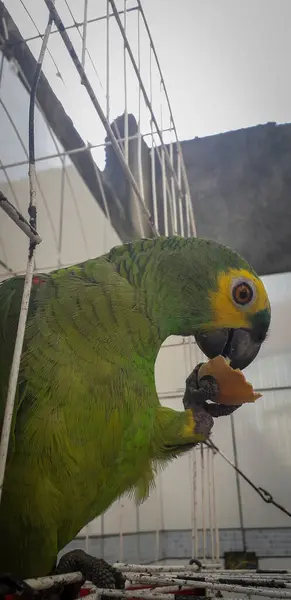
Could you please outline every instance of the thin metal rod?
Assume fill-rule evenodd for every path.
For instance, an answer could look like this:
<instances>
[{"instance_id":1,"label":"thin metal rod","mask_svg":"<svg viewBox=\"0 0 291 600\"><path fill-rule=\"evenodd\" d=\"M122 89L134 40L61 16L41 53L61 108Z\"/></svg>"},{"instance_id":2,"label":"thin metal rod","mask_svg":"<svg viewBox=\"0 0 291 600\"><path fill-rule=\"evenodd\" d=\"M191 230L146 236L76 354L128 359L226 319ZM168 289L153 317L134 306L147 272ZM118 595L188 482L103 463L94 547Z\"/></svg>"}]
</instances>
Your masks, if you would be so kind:
<instances>
[{"instance_id":1,"label":"thin metal rod","mask_svg":"<svg viewBox=\"0 0 291 600\"><path fill-rule=\"evenodd\" d=\"M193 572L197 572L199 570L196 564L186 565L152 565L139 565L128 563L124 563L116 562L113 566L121 571L121 572L126 573L130 572L135 573L177 573L188 573L193 574ZM207 565L202 563L202 567L206 568ZM217 568L222 566L217 564Z\"/></svg>"},{"instance_id":2,"label":"thin metal rod","mask_svg":"<svg viewBox=\"0 0 291 600\"><path fill-rule=\"evenodd\" d=\"M15 223L27 236L33 244L38 244L42 241L41 238L35 229L23 216L9 201L0 190L0 207Z\"/></svg>"},{"instance_id":3,"label":"thin metal rod","mask_svg":"<svg viewBox=\"0 0 291 600\"><path fill-rule=\"evenodd\" d=\"M212 489L214 484L211 467L211 458L212 450L208 447L206 452L207 460L207 464L208 486L208 498L209 520L209 524L210 546L211 549L210 554L213 563L215 559L215 551L214 534L215 528L214 530L213 517L213 509L212 498L213 500Z\"/></svg>"},{"instance_id":4,"label":"thin metal rod","mask_svg":"<svg viewBox=\"0 0 291 600\"><path fill-rule=\"evenodd\" d=\"M171 175L170 179L171 185L171 200L172 222L172 231L171 233L176 235L178 231L177 224L177 208L176 193L173 176ZM170 158L172 166L174 169L173 154L173 144L171 141L170 148Z\"/></svg>"},{"instance_id":5,"label":"thin metal rod","mask_svg":"<svg viewBox=\"0 0 291 600\"><path fill-rule=\"evenodd\" d=\"M204 449L203 444L200 444L201 467L201 499L202 521L202 554L204 561L206 558L206 533L205 512L205 507L206 509L205 502L205 464Z\"/></svg>"},{"instance_id":6,"label":"thin metal rod","mask_svg":"<svg viewBox=\"0 0 291 600\"><path fill-rule=\"evenodd\" d=\"M136 548L138 562L142 561L141 560L141 556L140 531L140 509L138 505L135 507L136 519L136 543L137 541Z\"/></svg>"},{"instance_id":7,"label":"thin metal rod","mask_svg":"<svg viewBox=\"0 0 291 600\"><path fill-rule=\"evenodd\" d=\"M87 35L88 15L88 0L84 0L84 19L83 24L82 45L82 56L81 63L82 61L82 66L85 70L86 47L87 49ZM82 79L81 82L82 84Z\"/></svg>"},{"instance_id":8,"label":"thin metal rod","mask_svg":"<svg viewBox=\"0 0 291 600\"><path fill-rule=\"evenodd\" d=\"M196 235L196 227L193 208L191 202L191 197L189 184L185 165L182 152L181 144L179 140L170 102L168 93L161 67L159 59L156 51L154 43L142 5L141 0L137 0L138 7L142 17L147 33L154 56L159 73L160 77L161 84L162 84L169 112L170 118L173 128L175 135L178 153L182 156L182 164L181 166L187 195L190 203L191 219L194 235Z\"/></svg>"},{"instance_id":9,"label":"thin metal rod","mask_svg":"<svg viewBox=\"0 0 291 600\"><path fill-rule=\"evenodd\" d=\"M23 44L43 38L44 34L40 33L37 35L13 42L9 42L9 46L12 47ZM63 27L67 31L72 29L76 29L83 28L84 24L84 21L77 22L75 21L74 23ZM92 18L87 20L87 25L92 24L106 19L108 15L101 15L103 16ZM138 5L133 7L127 9L127 13L133 12L138 10ZM59 32L58 28L52 30L50 35L52 35ZM109 18L115 17L113 13L109 13ZM119 15L123 15L123 10L119 10Z\"/></svg>"},{"instance_id":10,"label":"thin metal rod","mask_svg":"<svg viewBox=\"0 0 291 600\"><path fill-rule=\"evenodd\" d=\"M141 123L141 90L139 84L138 91L138 141L137 139L138 147L137 157L138 163L138 179L139 185L143 198L145 198L144 189L144 185L142 157L142 146ZM140 36L140 13L138 10L137 17L137 34L138 56L138 65L139 71L141 67ZM142 221L141 216L140 208L138 203L136 203L137 207L139 225L142 237L145 237L145 232ZM156 223L154 218L154 222L156 226Z\"/></svg>"},{"instance_id":11,"label":"thin metal rod","mask_svg":"<svg viewBox=\"0 0 291 600\"><path fill-rule=\"evenodd\" d=\"M242 503L241 484L239 474L237 470L238 466L238 459L236 439L235 431L234 416L232 413L230 416L231 428L232 442L233 448L234 462L235 468L236 466L235 472L237 492L238 507L241 533L242 537L242 541L243 551L247 552L246 535L244 524L243 507Z\"/></svg>"},{"instance_id":12,"label":"thin metal rod","mask_svg":"<svg viewBox=\"0 0 291 600\"><path fill-rule=\"evenodd\" d=\"M98 80L100 86L102 90L104 89L100 77L96 68L96 66L88 49L85 44L85 54L87 54L90 61L92 67L95 73ZM82 49L83 47L83 37L84 31L85 21L81 23L81 27L79 28L78 26L77 30L82 43ZM69 0L65 0L65 3L71 17L73 21L75 21L73 12L71 11ZM82 27L83 32L81 34L80 28ZM87 33L87 27L86 29L86 35ZM88 25L88 21L87 19L87 23ZM82 81L81 79L81 83L82 85Z\"/></svg>"},{"instance_id":13,"label":"thin metal rod","mask_svg":"<svg viewBox=\"0 0 291 600\"><path fill-rule=\"evenodd\" d=\"M167 165L172 173L176 184L178 187L178 182L176 174L172 167L168 151L164 143L162 135L150 101L138 69L138 67L131 49L128 39L126 35L114 0L109 0L119 28L125 44L127 49L128 54L137 77L144 97L145 103L151 115L151 118L156 128L158 137L159 137L162 148L164 149ZM52 0L45 0L46 3Z\"/></svg>"},{"instance_id":14,"label":"thin metal rod","mask_svg":"<svg viewBox=\"0 0 291 600\"><path fill-rule=\"evenodd\" d=\"M75 572L66 574L50 576L37 578L33 579L33 578L25 580L25 583L30 587L37 591L47 590L51 588L56 584L70 584L83 581L84 578L82 572Z\"/></svg>"},{"instance_id":15,"label":"thin metal rod","mask_svg":"<svg viewBox=\"0 0 291 600\"><path fill-rule=\"evenodd\" d=\"M26 6L24 1L22 0L20 0L21 4L22 4L23 8L28 16L34 27L37 30L38 34L38 38L43 38L43 36L40 31L35 21L30 12ZM62 77L59 71L58 66L50 50L48 48L47 50L48 54L50 57L53 63L58 75L62 78ZM14 44L12 43L11 45L9 42L9 46L13 46Z\"/></svg>"},{"instance_id":16,"label":"thin metal rod","mask_svg":"<svg viewBox=\"0 0 291 600\"><path fill-rule=\"evenodd\" d=\"M215 483L214 460L214 453L212 449L211 456L211 475L213 483L212 490L212 498L213 516L215 532L215 560L219 561L220 559L220 538L217 518L216 507L216 502Z\"/></svg>"},{"instance_id":17,"label":"thin metal rod","mask_svg":"<svg viewBox=\"0 0 291 600\"><path fill-rule=\"evenodd\" d=\"M180 152L178 152L177 163L178 178L179 188L178 192L179 192L178 202L179 208L180 228L180 232L181 236L184 236L184 226L183 211L181 193L181 170L182 156Z\"/></svg>"},{"instance_id":18,"label":"thin metal rod","mask_svg":"<svg viewBox=\"0 0 291 600\"><path fill-rule=\"evenodd\" d=\"M89 543L90 535L89 530L89 526L87 523L85 530L85 551L88 555L89 553Z\"/></svg>"},{"instance_id":19,"label":"thin metal rod","mask_svg":"<svg viewBox=\"0 0 291 600\"><path fill-rule=\"evenodd\" d=\"M84 152L90 150L107 147L112 145L111 141L94 144L89 143L79 148L78 148L62 152L59 152L35 158L36 162L54 159L55 158L60 158L64 156L69 156L73 154ZM27 159L22 161L18 161L14 163L9 163L5 165L0 162L0 170L15 168L15 167L28 165L29 161ZM143 138L145 138L157 133L155 131L153 132L149 132L140 136ZM138 134L136 134L128 137L129 141L133 140L138 138ZM125 138L120 136L119 141L123 142ZM164 132L173 131L170 129L166 129L162 131Z\"/></svg>"},{"instance_id":20,"label":"thin metal rod","mask_svg":"<svg viewBox=\"0 0 291 600\"><path fill-rule=\"evenodd\" d=\"M127 50L124 42L123 49L124 75L124 139L125 137L124 146L124 154L127 165L128 164L129 156L128 128L128 114L127 101L128 97L127 90ZM124 0L124 31L127 32L127 0Z\"/></svg>"},{"instance_id":21,"label":"thin metal rod","mask_svg":"<svg viewBox=\"0 0 291 600\"><path fill-rule=\"evenodd\" d=\"M122 503L120 501L119 506L119 561L122 562L123 558L124 551L124 547L123 528L123 511L124 507Z\"/></svg>"},{"instance_id":22,"label":"thin metal rod","mask_svg":"<svg viewBox=\"0 0 291 600\"><path fill-rule=\"evenodd\" d=\"M226 584L219 581L220 575L209 574L208 575L195 573L195 581L193 576L191 582L194 588L203 588L211 590L220 590L234 593L251 594L273 598L291 598L291 590L281 589L260 588L253 586L246 586L233 583ZM137 581L145 585L179 585L184 586L189 585L189 580L176 578L158 577L140 574L139 575L135 573L134 575L128 574L127 579ZM136 592L134 594L136 597Z\"/></svg>"},{"instance_id":23,"label":"thin metal rod","mask_svg":"<svg viewBox=\"0 0 291 600\"><path fill-rule=\"evenodd\" d=\"M170 594L160 592L157 593L153 590L134 590L134 594L129 590L105 589L107 588L101 589L97 588L95 593L86 597L87 599L92 600L105 596L109 597L118 598L127 598L132 599L132 597L137 598L144 598L148 599L152 598L155 600L174 600L175 590Z\"/></svg>"},{"instance_id":24,"label":"thin metal rod","mask_svg":"<svg viewBox=\"0 0 291 600\"><path fill-rule=\"evenodd\" d=\"M58 243L57 249L58 255L58 265L60 268L61 262L62 249L63 235L64 213L65 190L65 180L66 182L65 173L65 157L64 157L62 165L61 178L61 187L60 210L59 228Z\"/></svg>"},{"instance_id":25,"label":"thin metal rod","mask_svg":"<svg viewBox=\"0 0 291 600\"><path fill-rule=\"evenodd\" d=\"M106 0L106 117L109 122L110 116L110 11L109 0Z\"/></svg>"},{"instance_id":26,"label":"thin metal rod","mask_svg":"<svg viewBox=\"0 0 291 600\"><path fill-rule=\"evenodd\" d=\"M65 30L61 19L53 4L53 0L45 0L45 2L55 23L59 30L60 34L67 49L78 72L86 89L94 107L110 139L125 175L132 187L141 205L144 214L154 234L158 236L158 233L154 225L151 215L146 206L134 177L125 160L123 153L120 148L112 129L99 103L92 87L80 62L68 35Z\"/></svg>"},{"instance_id":27,"label":"thin metal rod","mask_svg":"<svg viewBox=\"0 0 291 600\"><path fill-rule=\"evenodd\" d=\"M101 555L104 559L105 553L104 543L105 531L105 517L103 513L101 516Z\"/></svg>"},{"instance_id":28,"label":"thin metal rod","mask_svg":"<svg viewBox=\"0 0 291 600\"><path fill-rule=\"evenodd\" d=\"M11 369L9 379L7 397L1 434L0 451L0 503L1 503L5 473L14 408L19 371L23 345L29 304L32 282L34 267L34 251L38 240L30 240L28 259L19 318ZM34 130L35 103L37 87L52 25L52 19L50 15L41 47L40 52L30 96L29 115L29 176L30 192L29 213L30 219L29 226L36 232L36 184L35 161ZM0 203L2 199L0 196Z\"/></svg>"}]
</instances>

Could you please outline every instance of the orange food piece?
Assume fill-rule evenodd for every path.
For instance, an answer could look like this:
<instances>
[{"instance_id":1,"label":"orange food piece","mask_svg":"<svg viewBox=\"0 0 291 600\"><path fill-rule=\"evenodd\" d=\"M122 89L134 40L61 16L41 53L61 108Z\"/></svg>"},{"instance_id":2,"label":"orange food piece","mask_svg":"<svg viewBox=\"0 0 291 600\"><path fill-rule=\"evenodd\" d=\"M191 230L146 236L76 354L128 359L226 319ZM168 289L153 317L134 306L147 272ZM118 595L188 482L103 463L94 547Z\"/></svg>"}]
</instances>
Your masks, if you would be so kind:
<instances>
[{"instance_id":1,"label":"orange food piece","mask_svg":"<svg viewBox=\"0 0 291 600\"><path fill-rule=\"evenodd\" d=\"M214 377L219 387L219 395L216 401L218 404L231 405L236 405L253 402L262 396L259 392L254 392L253 387L245 378L244 374L238 369L232 369L224 357L218 356L204 364L200 367L198 375L198 380L204 376L209 375Z\"/></svg>"}]
</instances>

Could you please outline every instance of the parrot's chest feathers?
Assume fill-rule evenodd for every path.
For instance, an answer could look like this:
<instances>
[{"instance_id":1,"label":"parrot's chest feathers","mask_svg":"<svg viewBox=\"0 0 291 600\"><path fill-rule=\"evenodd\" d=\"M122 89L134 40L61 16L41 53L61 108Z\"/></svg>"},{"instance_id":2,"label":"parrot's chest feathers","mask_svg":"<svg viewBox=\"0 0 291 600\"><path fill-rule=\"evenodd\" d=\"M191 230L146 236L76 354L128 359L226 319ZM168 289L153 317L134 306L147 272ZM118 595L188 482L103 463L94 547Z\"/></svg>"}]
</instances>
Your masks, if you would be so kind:
<instances>
[{"instance_id":1,"label":"parrot's chest feathers","mask_svg":"<svg viewBox=\"0 0 291 600\"><path fill-rule=\"evenodd\" d=\"M90 388L83 386L83 395L71 387L69 395L62 395L64 388L54 389L54 403L43 397L37 405L32 405L33 417L24 422L19 432L14 460L23 466L24 455L26 454L25 469L28 481L34 468L39 481L47 481L52 493L60 494L70 513L71 497L75 498L73 510L76 519L76 511L78 506L80 528L90 520L102 512L119 496L139 482L144 491L147 487L150 469L150 439L154 412L156 407L156 396L151 406L150 393L147 399L148 406L145 410L140 407L136 399L145 395L145 389L135 389L127 375L126 379L128 388L119 380L119 396L114 395L115 384L101 387L94 387L94 381L90 383Z\"/></svg>"}]
</instances>

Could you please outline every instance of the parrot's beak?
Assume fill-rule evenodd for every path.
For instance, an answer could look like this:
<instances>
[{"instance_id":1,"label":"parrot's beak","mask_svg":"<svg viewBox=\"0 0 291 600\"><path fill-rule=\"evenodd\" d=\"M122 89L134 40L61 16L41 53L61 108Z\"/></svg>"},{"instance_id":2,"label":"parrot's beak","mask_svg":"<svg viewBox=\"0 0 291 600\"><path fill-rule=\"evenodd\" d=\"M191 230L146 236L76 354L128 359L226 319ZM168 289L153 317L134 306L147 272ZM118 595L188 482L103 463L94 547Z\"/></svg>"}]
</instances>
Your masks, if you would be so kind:
<instances>
[{"instance_id":1,"label":"parrot's beak","mask_svg":"<svg viewBox=\"0 0 291 600\"><path fill-rule=\"evenodd\" d=\"M242 370L252 363L259 351L262 343L265 339L268 331L268 326L254 327L251 329L227 329L227 328L211 331L205 331L195 335L196 343L205 355L210 359L220 355L230 359L230 366L234 369L238 369Z\"/></svg>"}]
</instances>

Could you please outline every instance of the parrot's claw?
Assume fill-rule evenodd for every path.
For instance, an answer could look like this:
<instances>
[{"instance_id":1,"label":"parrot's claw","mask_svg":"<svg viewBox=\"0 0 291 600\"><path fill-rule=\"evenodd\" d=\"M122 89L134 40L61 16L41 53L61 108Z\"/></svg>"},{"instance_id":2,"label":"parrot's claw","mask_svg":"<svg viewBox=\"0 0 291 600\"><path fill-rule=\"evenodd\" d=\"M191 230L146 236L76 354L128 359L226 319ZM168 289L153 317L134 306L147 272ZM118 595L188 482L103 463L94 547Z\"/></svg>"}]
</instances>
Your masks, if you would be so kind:
<instances>
[{"instance_id":1,"label":"parrot's claw","mask_svg":"<svg viewBox=\"0 0 291 600\"><path fill-rule=\"evenodd\" d=\"M198 384L198 372L203 363L199 363L188 377L186 380L186 388L183 400L184 408L191 408L194 410L198 408L203 408L211 417L216 418L222 416L228 416L240 407L242 405L224 405L215 403L219 392L218 385L214 377L208 375L200 378ZM212 402L206 402L210 400Z\"/></svg>"},{"instance_id":2,"label":"parrot's claw","mask_svg":"<svg viewBox=\"0 0 291 600\"><path fill-rule=\"evenodd\" d=\"M183 400L184 407L185 409L192 408L194 409L199 407L205 409L205 407L207 400L212 400L210 401L215 402L219 391L217 383L214 377L210 376L205 376L199 379L199 384L198 381L198 373L200 368L203 363L199 363L188 377L186 380L186 388Z\"/></svg>"},{"instance_id":3,"label":"parrot's claw","mask_svg":"<svg viewBox=\"0 0 291 600\"><path fill-rule=\"evenodd\" d=\"M89 581L99 588L103 588L124 589L125 581L120 571L119 571L110 565L104 560L91 556L82 550L80 548L66 553L60 560L54 572L56 574L61 574L79 571L84 575L84 581Z\"/></svg>"}]
</instances>

